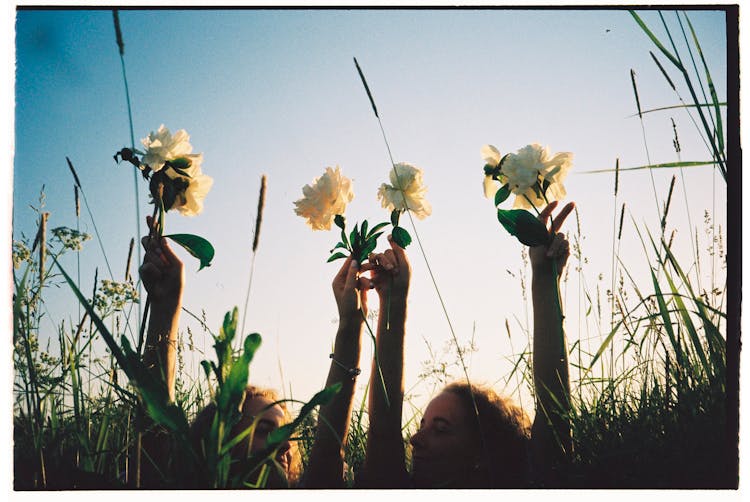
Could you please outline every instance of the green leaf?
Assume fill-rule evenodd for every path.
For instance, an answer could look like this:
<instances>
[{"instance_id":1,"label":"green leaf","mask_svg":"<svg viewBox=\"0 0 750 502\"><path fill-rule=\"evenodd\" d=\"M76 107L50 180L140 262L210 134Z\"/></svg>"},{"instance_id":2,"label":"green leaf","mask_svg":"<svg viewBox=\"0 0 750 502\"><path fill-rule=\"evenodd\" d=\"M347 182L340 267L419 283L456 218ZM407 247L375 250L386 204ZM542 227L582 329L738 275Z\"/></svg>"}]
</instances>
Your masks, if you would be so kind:
<instances>
[{"instance_id":1,"label":"green leaf","mask_svg":"<svg viewBox=\"0 0 750 502\"><path fill-rule=\"evenodd\" d=\"M200 261L199 271L204 268L210 266L215 253L214 249L210 242L203 238L192 234L172 234L163 236L169 238L184 248L189 253Z\"/></svg>"},{"instance_id":2,"label":"green leaf","mask_svg":"<svg viewBox=\"0 0 750 502\"><path fill-rule=\"evenodd\" d=\"M184 170L191 166L192 162L188 158L184 157L179 157L175 159L167 162L172 168L180 173L186 175L184 176L191 177L185 173L184 174Z\"/></svg>"},{"instance_id":3,"label":"green leaf","mask_svg":"<svg viewBox=\"0 0 750 502\"><path fill-rule=\"evenodd\" d=\"M327 260L327 263L330 262L334 261L341 258L345 258L348 256L340 252L338 252L334 254Z\"/></svg>"},{"instance_id":4,"label":"green leaf","mask_svg":"<svg viewBox=\"0 0 750 502\"><path fill-rule=\"evenodd\" d=\"M341 231L341 243L342 241L345 245L345 248L349 249L350 248L350 244L345 231L343 228Z\"/></svg>"},{"instance_id":5,"label":"green leaf","mask_svg":"<svg viewBox=\"0 0 750 502\"><path fill-rule=\"evenodd\" d=\"M536 246L546 244L549 239L549 234L544 224L529 212L521 209L507 210L498 209L498 220L509 233L517 238L522 243L528 246Z\"/></svg>"},{"instance_id":6,"label":"green leaf","mask_svg":"<svg viewBox=\"0 0 750 502\"><path fill-rule=\"evenodd\" d=\"M365 219L362 223L361 229L360 232L361 236L366 237L367 233L368 225L368 221L366 220Z\"/></svg>"},{"instance_id":7,"label":"green leaf","mask_svg":"<svg viewBox=\"0 0 750 502\"><path fill-rule=\"evenodd\" d=\"M348 249L346 245L344 243L340 242L338 242L330 252L332 253L335 249L343 248L344 249Z\"/></svg>"},{"instance_id":8,"label":"green leaf","mask_svg":"<svg viewBox=\"0 0 750 502\"><path fill-rule=\"evenodd\" d=\"M304 405L296 419L292 422L272 431L267 438L267 442L268 446L275 449L279 445L290 437L292 432L299 426L312 411L315 406L327 404L340 390L343 384L338 382L314 394L312 399Z\"/></svg>"},{"instance_id":9,"label":"green leaf","mask_svg":"<svg viewBox=\"0 0 750 502\"><path fill-rule=\"evenodd\" d=\"M358 258L358 263L363 263L367 258L371 252L375 249L376 245L376 240L369 240L363 248Z\"/></svg>"},{"instance_id":10,"label":"green leaf","mask_svg":"<svg viewBox=\"0 0 750 502\"><path fill-rule=\"evenodd\" d=\"M350 238L350 242L353 248L355 247L358 240L359 234L358 229L358 225L356 222L354 228L351 232L349 238Z\"/></svg>"},{"instance_id":11,"label":"green leaf","mask_svg":"<svg viewBox=\"0 0 750 502\"><path fill-rule=\"evenodd\" d=\"M244 353L233 363L224 385L217 396L217 409L223 413L227 413L238 406L243 396L248 381L249 367L255 352L260 345L261 339L260 334L254 333L247 336L244 343Z\"/></svg>"},{"instance_id":12,"label":"green leaf","mask_svg":"<svg viewBox=\"0 0 750 502\"><path fill-rule=\"evenodd\" d=\"M171 166L174 171L183 176L190 178L190 176L187 172L182 169L177 168L173 166Z\"/></svg>"},{"instance_id":13,"label":"green leaf","mask_svg":"<svg viewBox=\"0 0 750 502\"><path fill-rule=\"evenodd\" d=\"M392 235L393 239L400 247L405 248L410 244L412 240L410 235L404 228L396 226L392 231Z\"/></svg>"},{"instance_id":14,"label":"green leaf","mask_svg":"<svg viewBox=\"0 0 750 502\"><path fill-rule=\"evenodd\" d=\"M367 240L368 242L371 241L371 240L376 242L378 237L383 234L382 230L381 232L378 232L369 236Z\"/></svg>"},{"instance_id":15,"label":"green leaf","mask_svg":"<svg viewBox=\"0 0 750 502\"><path fill-rule=\"evenodd\" d=\"M397 210L392 211L390 218L391 222L394 227L398 227L400 214L400 210L395 209Z\"/></svg>"},{"instance_id":16,"label":"green leaf","mask_svg":"<svg viewBox=\"0 0 750 502\"><path fill-rule=\"evenodd\" d=\"M370 228L369 234L365 237L367 237L367 239L373 238L374 234L384 227L388 225L388 222L383 222L376 225L371 229Z\"/></svg>"},{"instance_id":17,"label":"green leaf","mask_svg":"<svg viewBox=\"0 0 750 502\"><path fill-rule=\"evenodd\" d=\"M334 222L337 226L343 230L345 229L345 217L342 215L338 215L337 213L334 218Z\"/></svg>"},{"instance_id":18,"label":"green leaf","mask_svg":"<svg viewBox=\"0 0 750 502\"><path fill-rule=\"evenodd\" d=\"M496 206L500 205L503 202L510 196L511 192L510 188L508 183L499 188L496 193L494 201Z\"/></svg>"},{"instance_id":19,"label":"green leaf","mask_svg":"<svg viewBox=\"0 0 750 502\"><path fill-rule=\"evenodd\" d=\"M210 379L211 374L212 370L212 365L210 361L206 360L202 360L200 364L203 369L207 379Z\"/></svg>"}]
</instances>

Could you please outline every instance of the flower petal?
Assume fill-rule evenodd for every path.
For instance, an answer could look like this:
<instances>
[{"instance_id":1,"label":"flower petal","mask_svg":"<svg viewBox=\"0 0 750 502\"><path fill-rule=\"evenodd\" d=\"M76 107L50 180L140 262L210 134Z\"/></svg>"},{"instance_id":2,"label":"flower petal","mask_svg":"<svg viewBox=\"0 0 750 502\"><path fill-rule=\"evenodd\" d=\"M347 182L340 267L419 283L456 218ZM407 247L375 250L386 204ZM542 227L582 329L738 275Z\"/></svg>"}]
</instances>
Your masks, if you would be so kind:
<instances>
[{"instance_id":1,"label":"flower petal","mask_svg":"<svg viewBox=\"0 0 750 502\"><path fill-rule=\"evenodd\" d=\"M501 158L501 154L497 148L491 145L487 144L482 146L480 152L485 163L493 166L493 167L497 166L500 162Z\"/></svg>"}]
</instances>

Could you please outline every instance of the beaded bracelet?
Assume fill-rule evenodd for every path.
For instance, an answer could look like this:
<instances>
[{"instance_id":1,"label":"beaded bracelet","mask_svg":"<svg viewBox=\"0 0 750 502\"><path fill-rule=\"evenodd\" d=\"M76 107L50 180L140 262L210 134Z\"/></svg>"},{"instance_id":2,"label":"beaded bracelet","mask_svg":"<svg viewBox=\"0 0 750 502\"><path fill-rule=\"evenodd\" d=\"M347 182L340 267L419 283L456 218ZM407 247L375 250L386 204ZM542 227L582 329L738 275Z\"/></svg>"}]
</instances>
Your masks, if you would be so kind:
<instances>
[{"instance_id":1,"label":"beaded bracelet","mask_svg":"<svg viewBox=\"0 0 750 502\"><path fill-rule=\"evenodd\" d=\"M353 381L362 371L358 368L349 368L344 365L340 362L335 359L333 352L328 356L334 363L346 371L350 376Z\"/></svg>"}]
</instances>

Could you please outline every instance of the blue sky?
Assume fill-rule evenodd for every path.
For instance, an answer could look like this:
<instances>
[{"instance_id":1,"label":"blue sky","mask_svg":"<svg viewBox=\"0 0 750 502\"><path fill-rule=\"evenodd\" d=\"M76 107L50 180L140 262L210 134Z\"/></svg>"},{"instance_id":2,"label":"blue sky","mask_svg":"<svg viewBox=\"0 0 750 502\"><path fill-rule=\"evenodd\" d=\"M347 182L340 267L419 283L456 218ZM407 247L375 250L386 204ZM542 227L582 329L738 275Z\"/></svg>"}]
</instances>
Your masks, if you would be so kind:
<instances>
[{"instance_id":1,"label":"blue sky","mask_svg":"<svg viewBox=\"0 0 750 502\"><path fill-rule=\"evenodd\" d=\"M389 160L381 134L351 58L356 55L372 89L395 160L411 162L423 169L433 216L415 223L461 346L473 340L478 349L468 360L471 378L503 389L513 356L528 342L522 328L531 324L521 290L521 246L502 231L490 202L483 198L481 146L490 142L504 154L534 142L576 155L566 189L579 208L583 270L578 274L573 265L563 286L569 338L595 349L608 325L583 315L589 306L583 291L604 293L610 284L613 219L624 201L633 220L626 225L619 255L640 284L649 285L648 267L632 221L656 232L659 226L651 176L661 204L676 173L680 197L673 201L669 226L678 229L674 244L687 259L691 249L681 175L673 170L622 172L616 207L613 174L588 174L584 171L613 168L618 157L623 168L678 160L672 146L672 117L680 134L682 160L709 160L709 154L684 109L645 115L645 138L636 113L629 70L635 70L643 109L680 104L648 53L656 49L625 10L601 10L124 10L120 12L136 142L160 125L188 131L195 151L204 153L203 171L215 179L202 214L192 219L169 213L167 232L191 232L208 238L218 250L213 266L196 274L197 265L186 253L186 308L205 313L209 327L217 331L225 311L244 304L260 176L268 174L268 191L246 326L262 334L264 343L251 368L251 379L305 399L324 385L336 326L336 309L329 285L341 262L324 263L337 239L336 232L312 232L292 210L303 186L335 164L354 182L355 198L347 211L348 221L387 221L374 194L388 176ZM16 23L16 58L13 238L33 237L37 225L31 205L44 184L50 227L74 226L73 181L64 159L68 155L78 171L115 279L122 281L129 241L137 232L132 168L114 163L112 155L131 141L111 10L67 11L19 11ZM420 380L423 363L452 339L421 253L412 245L408 250L413 268L407 329L407 383L419 408L432 393L433 383ZM703 215L706 210L727 235L725 182L707 166L683 171L693 225L703 237ZM726 100L726 37L721 11L689 12L721 99ZM77 315L78 306L65 287L50 290L46 330ZM81 254L81 282L88 291L97 266L100 279L109 276L97 243L90 240ZM184 314L183 329L191 325L197 347L210 352L211 340ZM150 214L146 183L139 183L140 214ZM367 377L372 348L365 334L361 365ZM662 37L656 12L643 12L643 19ZM93 234L93 224L84 209L80 229ZM198 378L197 354L187 369ZM673 13L664 13L671 28L677 29ZM565 228L574 233L577 221L571 216ZM74 255L61 263L75 271ZM679 76L660 58L674 80Z\"/></svg>"}]
</instances>

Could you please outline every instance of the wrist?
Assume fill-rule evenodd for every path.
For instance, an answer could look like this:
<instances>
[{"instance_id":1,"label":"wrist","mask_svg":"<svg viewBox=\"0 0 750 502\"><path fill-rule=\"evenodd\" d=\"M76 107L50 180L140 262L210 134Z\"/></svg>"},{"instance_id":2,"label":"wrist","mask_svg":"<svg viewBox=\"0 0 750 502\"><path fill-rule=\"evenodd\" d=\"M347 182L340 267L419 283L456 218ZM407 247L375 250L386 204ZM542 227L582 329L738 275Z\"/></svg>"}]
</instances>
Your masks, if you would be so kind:
<instances>
[{"instance_id":1,"label":"wrist","mask_svg":"<svg viewBox=\"0 0 750 502\"><path fill-rule=\"evenodd\" d=\"M150 307L152 314L168 316L178 315L181 309L182 302L180 297L176 298L150 298Z\"/></svg>"},{"instance_id":2,"label":"wrist","mask_svg":"<svg viewBox=\"0 0 750 502\"><path fill-rule=\"evenodd\" d=\"M390 301L391 306L398 305L405 305L408 297L408 288L407 290L399 291L394 290L388 291L379 292L379 298L381 305L385 305Z\"/></svg>"},{"instance_id":3,"label":"wrist","mask_svg":"<svg viewBox=\"0 0 750 502\"><path fill-rule=\"evenodd\" d=\"M339 314L339 331L356 331L360 330L364 322L363 316L361 312L357 311L356 313Z\"/></svg>"}]
</instances>

